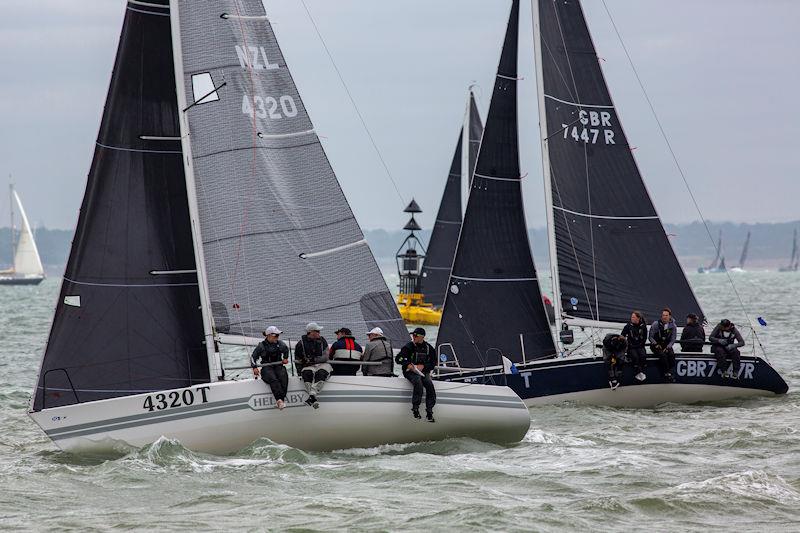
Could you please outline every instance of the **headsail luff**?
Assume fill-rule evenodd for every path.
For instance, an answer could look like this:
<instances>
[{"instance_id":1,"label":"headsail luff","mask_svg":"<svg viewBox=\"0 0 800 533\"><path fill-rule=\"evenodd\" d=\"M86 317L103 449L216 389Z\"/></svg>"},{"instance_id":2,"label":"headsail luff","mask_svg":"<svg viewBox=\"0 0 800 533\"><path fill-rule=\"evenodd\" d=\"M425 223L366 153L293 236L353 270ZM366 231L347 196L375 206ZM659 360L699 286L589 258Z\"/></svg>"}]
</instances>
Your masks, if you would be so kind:
<instances>
[{"instance_id":1,"label":"headsail luff","mask_svg":"<svg viewBox=\"0 0 800 533\"><path fill-rule=\"evenodd\" d=\"M14 258L14 272L18 275L23 275L44 276L44 270L27 216L18 193L12 189L14 199L17 205L21 223L20 228L19 238L16 244L16 248Z\"/></svg>"},{"instance_id":2,"label":"headsail luff","mask_svg":"<svg viewBox=\"0 0 800 533\"><path fill-rule=\"evenodd\" d=\"M462 171L464 128L462 127L434 225L422 271L422 292L427 302L439 308L443 305L462 221L461 204ZM469 147L467 154L468 168L466 174L470 183L476 160L483 128L473 93L471 91L468 106L468 138Z\"/></svg>"},{"instance_id":3,"label":"headsail luff","mask_svg":"<svg viewBox=\"0 0 800 533\"><path fill-rule=\"evenodd\" d=\"M547 127L544 145L548 153L553 216L553 229L562 309L566 316L584 322L625 323L634 309L641 310L648 317L655 317L663 307L669 306L678 320L690 313L703 314L669 241L640 174L607 87L579 0L538 0L539 51L544 107L540 114Z\"/></svg>"},{"instance_id":4,"label":"headsail luff","mask_svg":"<svg viewBox=\"0 0 800 533\"><path fill-rule=\"evenodd\" d=\"M171 46L169 11L166 0L151 0L128 4L107 99L80 214L33 400L33 410L192 385L209 381L197 284L181 152Z\"/></svg>"},{"instance_id":5,"label":"headsail luff","mask_svg":"<svg viewBox=\"0 0 800 533\"><path fill-rule=\"evenodd\" d=\"M312 319L331 330L341 325L362 333L378 325L397 343L408 341L407 332L384 280L341 189L307 113L260 0L178 1L184 75L183 89L189 104L187 112L207 280L216 331L257 339L267 324L276 323L289 339L298 339Z\"/></svg>"},{"instance_id":6,"label":"headsail luff","mask_svg":"<svg viewBox=\"0 0 800 533\"><path fill-rule=\"evenodd\" d=\"M479 367L499 364L501 354L517 362L555 355L555 347L541 296L527 235L521 191L517 120L517 63L519 12L519 0L514 0L491 101L451 275L437 342L442 352L452 358L453 350L461 367Z\"/></svg>"}]
</instances>

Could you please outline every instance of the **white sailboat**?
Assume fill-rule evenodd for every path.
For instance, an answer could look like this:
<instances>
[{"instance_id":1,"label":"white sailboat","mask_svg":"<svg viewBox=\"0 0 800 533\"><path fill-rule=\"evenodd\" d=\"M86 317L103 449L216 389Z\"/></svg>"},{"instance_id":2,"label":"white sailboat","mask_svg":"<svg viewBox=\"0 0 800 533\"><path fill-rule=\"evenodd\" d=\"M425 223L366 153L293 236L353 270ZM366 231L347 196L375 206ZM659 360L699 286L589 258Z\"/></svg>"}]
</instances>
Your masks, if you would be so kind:
<instances>
[{"instance_id":1,"label":"white sailboat","mask_svg":"<svg viewBox=\"0 0 800 533\"><path fill-rule=\"evenodd\" d=\"M360 334L380 325L397 347L409 338L392 298L327 159L286 64L261 0L129 0L104 114L76 232L29 413L59 448L66 450L103 450L120 446L143 446L163 436L177 439L192 450L231 453L261 438L306 449L321 450L440 439L462 436L504 443L520 441L531 422L524 404L509 388L457 383L437 383L436 423L416 421L410 413L411 388L406 379L332 375L319 397L320 409L309 408L300 378L290 377L288 408L279 411L268 387L260 379L227 380L220 355L221 344L241 345L250 352L267 324L278 324L290 341L298 339L306 323L315 320L329 331L343 325Z\"/></svg>"},{"instance_id":2,"label":"white sailboat","mask_svg":"<svg viewBox=\"0 0 800 533\"><path fill-rule=\"evenodd\" d=\"M0 285L37 285L45 278L43 267L28 219L20 198L13 185L10 185L11 213L11 239L13 254L13 268L6 270L0 271ZM14 244L16 232L14 221L14 208L15 204L20 220L18 239Z\"/></svg>"}]
</instances>

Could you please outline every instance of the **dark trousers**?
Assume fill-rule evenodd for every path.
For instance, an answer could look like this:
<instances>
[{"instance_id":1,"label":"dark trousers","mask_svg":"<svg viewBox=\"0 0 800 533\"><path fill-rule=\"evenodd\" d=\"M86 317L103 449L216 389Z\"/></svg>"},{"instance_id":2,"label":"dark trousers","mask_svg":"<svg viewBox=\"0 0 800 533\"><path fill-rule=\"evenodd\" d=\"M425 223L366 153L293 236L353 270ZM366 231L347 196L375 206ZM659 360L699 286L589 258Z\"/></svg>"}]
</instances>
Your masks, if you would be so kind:
<instances>
[{"instance_id":1,"label":"dark trousers","mask_svg":"<svg viewBox=\"0 0 800 533\"><path fill-rule=\"evenodd\" d=\"M421 376L415 372L404 371L403 376L410 381L413 387L412 400L412 407L417 410L421 403L424 388L425 391L426 411L431 412L436 402L436 394L434 386L429 374L425 374L425 376Z\"/></svg>"},{"instance_id":2,"label":"dark trousers","mask_svg":"<svg viewBox=\"0 0 800 533\"><path fill-rule=\"evenodd\" d=\"M644 347L629 347L627 350L627 354L631 362L634 367L639 372L645 373L646 369L646 360L647 356L646 351Z\"/></svg>"},{"instance_id":3,"label":"dark trousers","mask_svg":"<svg viewBox=\"0 0 800 533\"><path fill-rule=\"evenodd\" d=\"M622 362L618 355L612 354L604 350L603 357L604 364L606 369L609 381L614 380L619 380L622 372L621 369Z\"/></svg>"},{"instance_id":4,"label":"dark trousers","mask_svg":"<svg viewBox=\"0 0 800 533\"><path fill-rule=\"evenodd\" d=\"M738 348L733 349L732 351L727 351L724 346L714 345L712 351L717 361L717 367L723 374L728 368L729 364L727 360L729 358L733 364L733 372L738 375L740 368L740 352Z\"/></svg>"},{"instance_id":5,"label":"dark trousers","mask_svg":"<svg viewBox=\"0 0 800 533\"><path fill-rule=\"evenodd\" d=\"M329 362L333 366L334 374L342 376L355 376L360 367L359 365L339 364L336 363L336 359Z\"/></svg>"},{"instance_id":6,"label":"dark trousers","mask_svg":"<svg viewBox=\"0 0 800 533\"><path fill-rule=\"evenodd\" d=\"M315 372L311 369L304 369L301 373L302 381L309 383L322 382L326 381L330 374L327 371L320 369Z\"/></svg>"},{"instance_id":7,"label":"dark trousers","mask_svg":"<svg viewBox=\"0 0 800 533\"><path fill-rule=\"evenodd\" d=\"M283 365L264 367L261 370L261 378L270 388L276 400L285 400L288 386L288 373Z\"/></svg>"},{"instance_id":8,"label":"dark trousers","mask_svg":"<svg viewBox=\"0 0 800 533\"><path fill-rule=\"evenodd\" d=\"M660 349L657 347L653 347L653 353L658 355L659 359L660 367L663 374L671 374L672 370L675 365L675 356L673 348Z\"/></svg>"}]
</instances>

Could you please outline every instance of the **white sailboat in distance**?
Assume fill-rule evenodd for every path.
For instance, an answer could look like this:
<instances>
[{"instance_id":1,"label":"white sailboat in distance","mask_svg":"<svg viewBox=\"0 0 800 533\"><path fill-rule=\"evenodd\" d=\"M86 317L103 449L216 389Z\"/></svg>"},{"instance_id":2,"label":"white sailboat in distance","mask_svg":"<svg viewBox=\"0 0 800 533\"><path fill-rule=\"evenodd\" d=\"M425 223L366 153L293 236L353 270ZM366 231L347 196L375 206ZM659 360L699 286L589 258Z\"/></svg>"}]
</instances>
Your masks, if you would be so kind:
<instances>
[{"instance_id":1,"label":"white sailboat in distance","mask_svg":"<svg viewBox=\"0 0 800 533\"><path fill-rule=\"evenodd\" d=\"M38 285L45 277L43 267L28 219L20 198L12 183L9 187L11 206L11 223L10 227L13 258L13 266L9 269L0 271L0 285ZM15 204L20 220L19 235L17 237L14 217L14 208ZM15 244L15 237L18 239Z\"/></svg>"}]
</instances>

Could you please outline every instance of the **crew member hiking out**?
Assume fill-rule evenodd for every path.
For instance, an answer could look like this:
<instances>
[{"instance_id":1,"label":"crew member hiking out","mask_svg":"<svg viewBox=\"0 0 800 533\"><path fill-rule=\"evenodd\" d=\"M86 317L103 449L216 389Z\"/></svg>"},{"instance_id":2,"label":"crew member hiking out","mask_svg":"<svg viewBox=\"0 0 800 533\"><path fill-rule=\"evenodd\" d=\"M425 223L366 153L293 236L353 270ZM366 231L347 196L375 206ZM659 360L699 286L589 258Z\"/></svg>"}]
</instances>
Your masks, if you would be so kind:
<instances>
[{"instance_id":1,"label":"crew member hiking out","mask_svg":"<svg viewBox=\"0 0 800 533\"><path fill-rule=\"evenodd\" d=\"M251 366L255 377L260 377L270 388L276 401L276 405L279 410L284 410L288 383L288 374L284 366L288 363L289 353L289 348L283 341L279 340L279 336L282 332L275 326L269 326L264 332L265 339L257 345L251 356ZM268 365L259 370L258 365Z\"/></svg>"},{"instance_id":2,"label":"crew member hiking out","mask_svg":"<svg viewBox=\"0 0 800 533\"><path fill-rule=\"evenodd\" d=\"M712 344L712 351L717 360L717 368L723 377L729 377L734 380L738 379L740 368L740 353L739 348L745 345L744 339L733 323L727 319L723 319L714 329L709 336L709 340ZM733 366L730 370L728 360L729 358ZM732 370L731 374L727 371Z\"/></svg>"},{"instance_id":3,"label":"crew member hiking out","mask_svg":"<svg viewBox=\"0 0 800 533\"><path fill-rule=\"evenodd\" d=\"M696 314L687 314L686 323L681 333L680 342L682 352L699 353L703 351L704 343L706 338L705 331Z\"/></svg>"},{"instance_id":4,"label":"crew member hiking out","mask_svg":"<svg viewBox=\"0 0 800 533\"><path fill-rule=\"evenodd\" d=\"M375 327L367 334L368 338L368 342L364 350L362 357L362 361L366 362L381 363L380 365L362 365L362 372L363 376L394 377L393 370L393 351L391 343L384 335L384 333L380 327Z\"/></svg>"},{"instance_id":5,"label":"crew member hiking out","mask_svg":"<svg viewBox=\"0 0 800 533\"><path fill-rule=\"evenodd\" d=\"M624 336L615 334L607 334L604 338L602 343L603 351L603 358L606 369L611 390L615 390L620 386L621 370L621 366L626 360L627 342Z\"/></svg>"},{"instance_id":6,"label":"crew member hiking out","mask_svg":"<svg viewBox=\"0 0 800 533\"><path fill-rule=\"evenodd\" d=\"M355 376L358 370L360 365L354 364L361 360L363 349L355 340L350 329L343 327L335 332L337 336L337 340L331 345L330 350L331 363L334 368L335 375L344 375ZM342 361L346 364L337 364L337 361Z\"/></svg>"},{"instance_id":7,"label":"crew member hiking out","mask_svg":"<svg viewBox=\"0 0 800 533\"><path fill-rule=\"evenodd\" d=\"M401 366L404 377L410 381L413 387L412 400L412 413L415 418L420 419L419 407L421 403L424 387L425 393L427 420L434 423L433 408L436 402L436 395L434 385L430 377L430 373L436 365L436 352L434 347L425 341L426 331L422 328L417 328L411 333L412 341L403 346L396 358L396 362Z\"/></svg>"},{"instance_id":8,"label":"crew member hiking out","mask_svg":"<svg viewBox=\"0 0 800 533\"><path fill-rule=\"evenodd\" d=\"M655 321L650 328L649 337L652 352L659 357L660 365L664 379L670 383L674 382L672 370L675 365L675 358L673 346L677 338L677 326L674 320L670 309L664 308L661 313L661 318Z\"/></svg>"},{"instance_id":9,"label":"crew member hiking out","mask_svg":"<svg viewBox=\"0 0 800 533\"><path fill-rule=\"evenodd\" d=\"M323 388L325 382L332 372L332 368L328 361L327 341L320 334L322 328L314 322L310 322L306 327L307 334L303 335L295 347L295 361L309 396L306 403L316 409L320 407L317 396Z\"/></svg>"},{"instance_id":10,"label":"crew member hiking out","mask_svg":"<svg viewBox=\"0 0 800 533\"><path fill-rule=\"evenodd\" d=\"M635 378L637 381L642 382L646 380L646 346L648 338L647 328L644 317L640 311L633 311L631 315L630 322L624 326L621 335L627 340L627 355L637 371Z\"/></svg>"}]
</instances>

